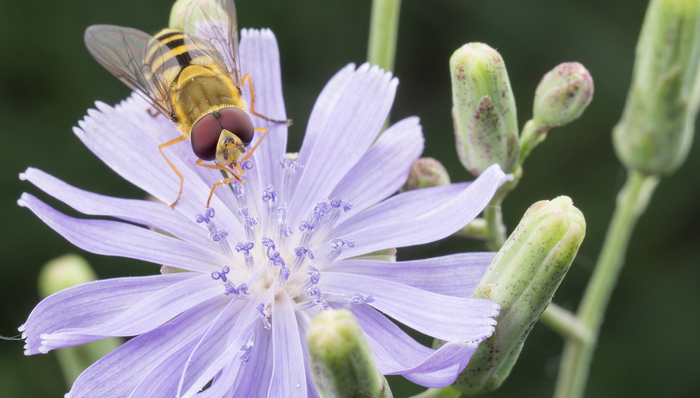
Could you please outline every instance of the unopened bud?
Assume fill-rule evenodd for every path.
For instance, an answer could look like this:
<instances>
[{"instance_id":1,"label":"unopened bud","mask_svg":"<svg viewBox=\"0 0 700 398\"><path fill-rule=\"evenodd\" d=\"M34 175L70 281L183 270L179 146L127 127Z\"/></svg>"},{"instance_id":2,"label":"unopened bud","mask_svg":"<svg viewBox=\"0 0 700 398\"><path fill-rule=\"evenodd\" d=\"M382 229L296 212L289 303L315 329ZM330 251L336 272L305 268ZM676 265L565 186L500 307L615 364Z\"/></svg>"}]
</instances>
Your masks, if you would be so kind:
<instances>
[{"instance_id":1,"label":"unopened bud","mask_svg":"<svg viewBox=\"0 0 700 398\"><path fill-rule=\"evenodd\" d=\"M169 24L169 28L172 29L184 30L184 24L187 12L191 5L196 2L199 9L190 11L190 23L207 22L203 15L218 16L223 16L228 15L220 7L218 2L214 0L177 0L173 5L171 9Z\"/></svg>"},{"instance_id":2,"label":"unopened bud","mask_svg":"<svg viewBox=\"0 0 700 398\"><path fill-rule=\"evenodd\" d=\"M388 398L392 396L389 386L382 374L378 370L371 350L357 321L349 310L332 310L319 312L312 321L306 336L310 357L310 367L312 378L320 396L324 398L367 397Z\"/></svg>"},{"instance_id":3,"label":"unopened bud","mask_svg":"<svg viewBox=\"0 0 700 398\"><path fill-rule=\"evenodd\" d=\"M573 204L570 198L562 196L550 201L539 201L529 208L516 228L493 260L472 297L489 299L501 306L494 335L481 344L453 386L464 393L477 394L491 391L499 387L510 372L530 331L548 304L567 272L584 238L586 225L583 215Z\"/></svg>"},{"instance_id":4,"label":"unopened bud","mask_svg":"<svg viewBox=\"0 0 700 398\"><path fill-rule=\"evenodd\" d=\"M548 131L553 128L567 124L581 116L591 101L594 89L592 77L588 71L578 62L561 63L551 71L544 75L536 90L533 113L533 119L526 123L520 138L521 146L520 163L524 162L534 148L545 139Z\"/></svg>"},{"instance_id":5,"label":"unopened bud","mask_svg":"<svg viewBox=\"0 0 700 398\"><path fill-rule=\"evenodd\" d=\"M613 132L616 153L626 167L650 175L671 175L684 161L690 148L694 132L695 120L700 102L700 88L698 76L700 43L700 8L697 0L652 0L649 4L637 47L633 78L622 118Z\"/></svg>"},{"instance_id":6,"label":"unopened bud","mask_svg":"<svg viewBox=\"0 0 700 398\"><path fill-rule=\"evenodd\" d=\"M457 151L463 166L476 177L494 163L498 163L504 171L509 172L516 167L520 151L516 106L505 65L499 53L484 43L469 43L457 50L450 59L453 103L453 114Z\"/></svg>"},{"instance_id":7,"label":"unopened bud","mask_svg":"<svg viewBox=\"0 0 700 398\"><path fill-rule=\"evenodd\" d=\"M592 76L582 64L575 62L561 63L551 71L544 75L536 90L533 113L535 122L553 127L564 125L580 117L592 99L594 89Z\"/></svg>"},{"instance_id":8,"label":"unopened bud","mask_svg":"<svg viewBox=\"0 0 700 398\"><path fill-rule=\"evenodd\" d=\"M42 297L47 297L54 293L79 284L96 280L96 276L90 266L84 258L75 254L67 254L50 261L43 267L39 275L39 292Z\"/></svg>"},{"instance_id":9,"label":"unopened bud","mask_svg":"<svg viewBox=\"0 0 700 398\"><path fill-rule=\"evenodd\" d=\"M95 274L87 261L79 255L73 254L66 254L47 263L42 269L39 275L39 292L42 297L46 297L61 290L84 283L93 281L97 279ZM121 343L121 339L114 337L107 338L76 346L61 348L56 351L58 362L66 383L69 388L81 373L93 363L118 347Z\"/></svg>"},{"instance_id":10,"label":"unopened bud","mask_svg":"<svg viewBox=\"0 0 700 398\"><path fill-rule=\"evenodd\" d=\"M407 182L402 189L404 191L412 190L441 185L445 185L450 184L450 178L447 171L441 163L435 159L427 157L428 158L421 158L414 162L410 170Z\"/></svg>"}]
</instances>

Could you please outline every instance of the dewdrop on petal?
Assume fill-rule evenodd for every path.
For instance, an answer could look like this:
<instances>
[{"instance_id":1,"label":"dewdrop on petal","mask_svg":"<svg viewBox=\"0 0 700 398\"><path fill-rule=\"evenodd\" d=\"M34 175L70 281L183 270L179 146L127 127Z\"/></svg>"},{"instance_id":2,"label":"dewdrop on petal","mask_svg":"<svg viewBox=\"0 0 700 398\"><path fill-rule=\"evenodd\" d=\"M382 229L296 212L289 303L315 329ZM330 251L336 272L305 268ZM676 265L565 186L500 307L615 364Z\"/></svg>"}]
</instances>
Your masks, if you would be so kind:
<instances>
[{"instance_id":1,"label":"dewdrop on petal","mask_svg":"<svg viewBox=\"0 0 700 398\"><path fill-rule=\"evenodd\" d=\"M508 376L530 331L548 305L576 255L585 235L586 222L583 215L565 195L550 201L541 201L534 204L528 209L519 224L493 260L472 297L489 299L501 306L500 314L496 318L498 323L494 335L482 342L470 361L453 386L460 391L470 395L483 393L497 389Z\"/></svg>"}]
</instances>

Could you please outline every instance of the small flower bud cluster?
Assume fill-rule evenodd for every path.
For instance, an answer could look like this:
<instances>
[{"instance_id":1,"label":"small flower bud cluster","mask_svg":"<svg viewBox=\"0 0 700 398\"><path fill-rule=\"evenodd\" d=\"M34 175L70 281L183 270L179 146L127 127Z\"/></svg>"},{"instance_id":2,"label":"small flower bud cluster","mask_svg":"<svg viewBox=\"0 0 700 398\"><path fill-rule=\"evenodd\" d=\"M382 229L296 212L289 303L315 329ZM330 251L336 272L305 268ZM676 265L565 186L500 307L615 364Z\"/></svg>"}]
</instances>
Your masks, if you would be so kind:
<instances>
[{"instance_id":1,"label":"small flower bud cluster","mask_svg":"<svg viewBox=\"0 0 700 398\"><path fill-rule=\"evenodd\" d=\"M593 81L590 74L581 64L574 62L561 64L545 75L538 86L535 97L533 119L526 123L523 132L519 134L515 102L504 62L497 51L482 43L470 43L455 51L450 61L452 84L454 128L458 155L465 168L476 177L488 167L497 162L505 172L515 172L536 145L542 142L551 128L564 125L580 117L592 99L593 91Z\"/></svg>"}]
</instances>

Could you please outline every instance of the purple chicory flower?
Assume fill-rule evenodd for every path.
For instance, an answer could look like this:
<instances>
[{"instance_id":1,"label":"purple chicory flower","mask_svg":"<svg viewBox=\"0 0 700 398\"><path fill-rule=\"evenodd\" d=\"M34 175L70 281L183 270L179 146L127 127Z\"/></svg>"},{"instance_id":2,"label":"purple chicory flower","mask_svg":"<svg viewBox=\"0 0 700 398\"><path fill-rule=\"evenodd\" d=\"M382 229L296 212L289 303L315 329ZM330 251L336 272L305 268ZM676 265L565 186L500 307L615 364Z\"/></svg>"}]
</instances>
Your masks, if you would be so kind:
<instances>
[{"instance_id":1,"label":"purple chicory flower","mask_svg":"<svg viewBox=\"0 0 700 398\"><path fill-rule=\"evenodd\" d=\"M30 168L20 177L86 215L113 217L121 221L72 218L57 211L25 192L19 201L76 246L93 253L133 258L185 271L158 275L100 280L66 289L43 300L20 328L26 342L24 354L31 355L112 336L136 336L85 370L65 397L318 397L310 377L304 335L314 314L325 309L348 308L357 317L384 375L400 375L427 387L451 385L481 341L493 333L498 306L490 301L469 298L494 253L467 253L407 262L380 261L363 256L383 249L428 243L451 235L478 215L507 177L497 165L489 168L476 181L427 188L391 196L405 183L411 166L424 149L419 119L411 117L395 123L375 141L393 102L398 80L376 67L347 65L331 79L316 102L297 160L285 158L287 127L253 117L254 123L271 130L246 166L243 186L217 188L210 209L203 209L212 184L222 178L218 171L195 166L195 156L186 143L168 148L170 158L185 178L183 195L175 208L149 201L108 197L77 189L40 170ZM169 204L176 196L180 182L158 151L158 146L179 134L167 118L150 116L146 102L134 95L113 108L99 102L74 131L87 147L115 171L150 194ZM240 48L242 69L256 78L256 109L272 118L285 119L276 39L269 30L243 30ZM427 335L448 341L438 351L419 345L383 314Z\"/></svg>"}]
</instances>

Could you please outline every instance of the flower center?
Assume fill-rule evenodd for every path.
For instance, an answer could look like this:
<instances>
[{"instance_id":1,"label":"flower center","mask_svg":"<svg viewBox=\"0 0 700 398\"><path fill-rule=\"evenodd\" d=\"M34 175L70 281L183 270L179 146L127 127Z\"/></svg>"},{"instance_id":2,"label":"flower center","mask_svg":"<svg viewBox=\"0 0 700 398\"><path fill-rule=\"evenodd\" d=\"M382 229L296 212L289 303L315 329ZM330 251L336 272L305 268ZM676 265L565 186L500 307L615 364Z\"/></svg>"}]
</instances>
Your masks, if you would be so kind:
<instances>
[{"instance_id":1,"label":"flower center","mask_svg":"<svg viewBox=\"0 0 700 398\"><path fill-rule=\"evenodd\" d=\"M324 268L338 258L343 250L355 246L354 240L332 238L329 234L342 213L352 210L353 205L338 198L325 199L317 203L306 219L302 220L295 231L288 223L288 201L292 196L293 176L302 166L285 158L278 163L284 168L283 188L279 191L269 184L262 191L262 219L254 212L257 207L248 199L250 184L245 181L241 184L235 183L232 188L238 204L237 214L244 228L246 241L237 242L232 250L228 240L229 233L227 228L218 228L214 221L215 211L212 207L196 217L196 222L206 224L211 239L219 244L224 254L230 259L230 263L211 274L212 279L222 283L222 294L241 300L248 300L253 292L260 293L257 297L269 297L268 302L254 303L266 328L270 326L271 301L284 290L293 301L295 312L312 308L323 310L330 308L325 298L329 293L322 292L318 285ZM373 301L372 296L366 297L357 294L345 300L354 304L367 304ZM253 344L252 339L242 349L240 358L244 361ZM248 161L242 167L252 170L253 164Z\"/></svg>"}]
</instances>

